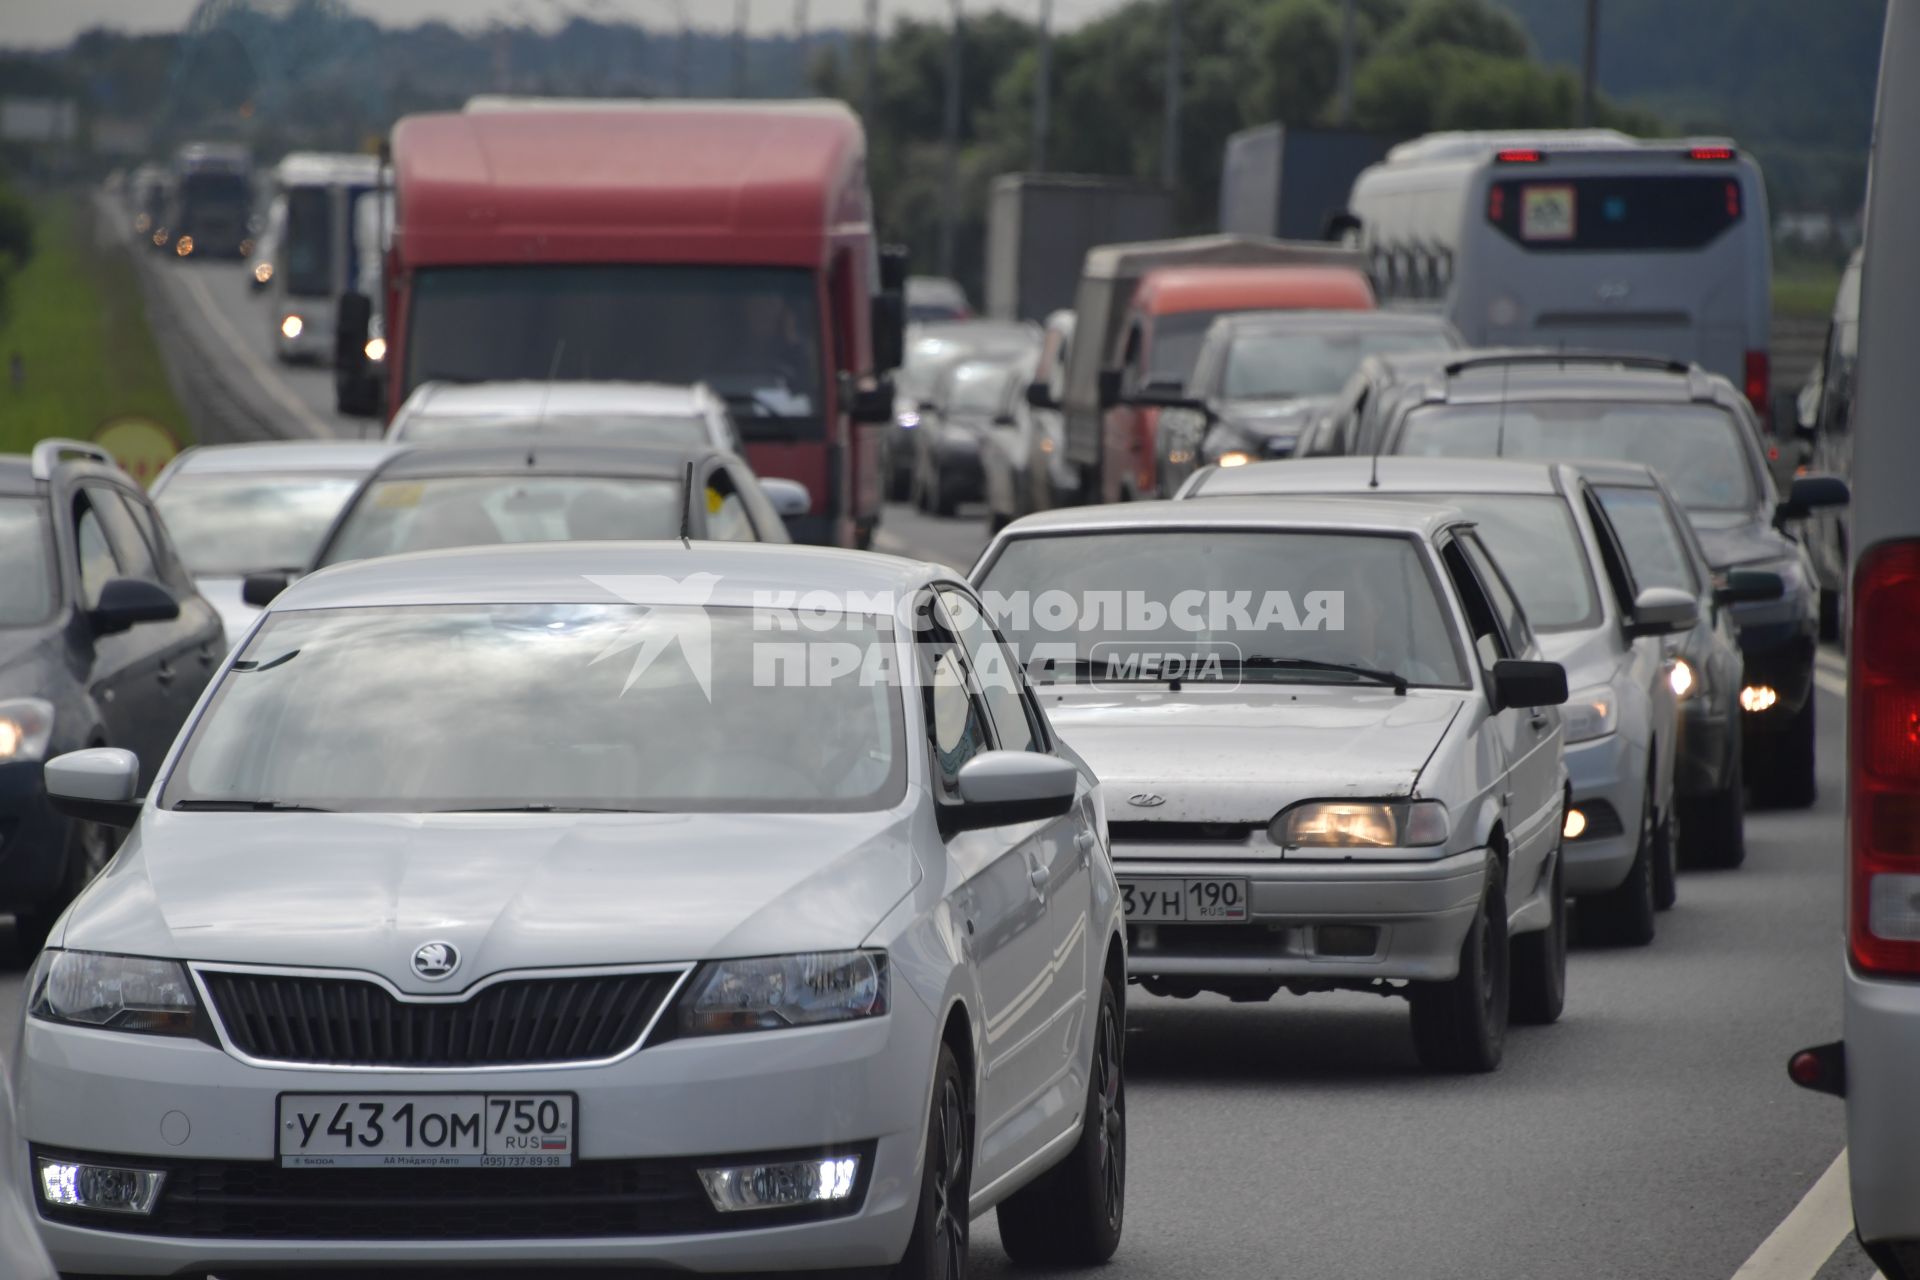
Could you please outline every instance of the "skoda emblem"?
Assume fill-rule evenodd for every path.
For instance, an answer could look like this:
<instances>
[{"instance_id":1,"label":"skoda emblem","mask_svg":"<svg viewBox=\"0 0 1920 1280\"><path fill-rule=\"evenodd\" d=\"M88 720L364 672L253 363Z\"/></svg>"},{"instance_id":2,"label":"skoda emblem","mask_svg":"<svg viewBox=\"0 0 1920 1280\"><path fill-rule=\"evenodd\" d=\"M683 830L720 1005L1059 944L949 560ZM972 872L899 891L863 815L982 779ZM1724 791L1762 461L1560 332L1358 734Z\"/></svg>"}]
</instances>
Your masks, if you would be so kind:
<instances>
[{"instance_id":1,"label":"skoda emblem","mask_svg":"<svg viewBox=\"0 0 1920 1280\"><path fill-rule=\"evenodd\" d=\"M1128 803L1133 806L1147 808L1158 807L1165 803L1164 798L1160 795L1152 793L1135 793L1128 798Z\"/></svg>"},{"instance_id":2,"label":"skoda emblem","mask_svg":"<svg viewBox=\"0 0 1920 1280\"><path fill-rule=\"evenodd\" d=\"M417 948L412 955L412 967L416 974L426 980L435 981L447 978L459 967L460 959L457 949L451 943L437 941L426 943Z\"/></svg>"}]
</instances>

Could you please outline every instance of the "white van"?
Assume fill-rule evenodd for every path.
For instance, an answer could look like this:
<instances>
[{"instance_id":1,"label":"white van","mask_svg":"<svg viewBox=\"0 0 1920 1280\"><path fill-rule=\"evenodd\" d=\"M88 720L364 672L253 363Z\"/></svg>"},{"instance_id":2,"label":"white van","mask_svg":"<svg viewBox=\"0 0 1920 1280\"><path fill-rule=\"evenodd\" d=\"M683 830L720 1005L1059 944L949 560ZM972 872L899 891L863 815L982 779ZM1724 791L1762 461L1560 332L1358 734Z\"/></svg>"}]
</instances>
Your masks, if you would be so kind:
<instances>
[{"instance_id":1,"label":"white van","mask_svg":"<svg viewBox=\"0 0 1920 1280\"><path fill-rule=\"evenodd\" d=\"M1335 219L1333 230L1365 253L1383 303L1438 308L1473 346L1536 346L1642 351L1700 364L1740 385L1764 421L1769 410L1770 226L1762 177L1754 161L1725 139L1641 141L1608 129L1514 133L1461 132L1428 135L1396 147L1355 181L1347 213Z\"/></svg>"},{"instance_id":2,"label":"white van","mask_svg":"<svg viewBox=\"0 0 1920 1280\"><path fill-rule=\"evenodd\" d=\"M336 298L355 287L359 261L355 199L376 187L380 163L375 156L351 154L293 153L284 158L274 173L274 200L284 202L285 216L270 277L263 283L278 357L285 361L332 363Z\"/></svg>"}]
</instances>

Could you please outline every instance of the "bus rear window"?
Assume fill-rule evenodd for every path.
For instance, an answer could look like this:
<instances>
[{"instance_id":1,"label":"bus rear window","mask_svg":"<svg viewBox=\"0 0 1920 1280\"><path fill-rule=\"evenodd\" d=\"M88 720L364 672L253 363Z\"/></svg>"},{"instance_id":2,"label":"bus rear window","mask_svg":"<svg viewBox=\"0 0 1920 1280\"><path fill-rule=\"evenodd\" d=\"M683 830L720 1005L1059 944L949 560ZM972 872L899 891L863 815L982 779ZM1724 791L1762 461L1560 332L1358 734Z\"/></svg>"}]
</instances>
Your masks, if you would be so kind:
<instances>
[{"instance_id":1,"label":"bus rear window","mask_svg":"<svg viewBox=\"0 0 1920 1280\"><path fill-rule=\"evenodd\" d=\"M1685 250L1704 247L1742 219L1745 199L1737 177L1723 175L1641 176L1554 178L1542 176L1497 181L1488 189L1487 218L1503 234L1530 250L1595 252Z\"/></svg>"},{"instance_id":2,"label":"bus rear window","mask_svg":"<svg viewBox=\"0 0 1920 1280\"><path fill-rule=\"evenodd\" d=\"M333 291L332 246L333 237L331 192L324 187L304 186L290 190L287 197L287 214L282 243L286 291L290 296L331 297Z\"/></svg>"}]
</instances>

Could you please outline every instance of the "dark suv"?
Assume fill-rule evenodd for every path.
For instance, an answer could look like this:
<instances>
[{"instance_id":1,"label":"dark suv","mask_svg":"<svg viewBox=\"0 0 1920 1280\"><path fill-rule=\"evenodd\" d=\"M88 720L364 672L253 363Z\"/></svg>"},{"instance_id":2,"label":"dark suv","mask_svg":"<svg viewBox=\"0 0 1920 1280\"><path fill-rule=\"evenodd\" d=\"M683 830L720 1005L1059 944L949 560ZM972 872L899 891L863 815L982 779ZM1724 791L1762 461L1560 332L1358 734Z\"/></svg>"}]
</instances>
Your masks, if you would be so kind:
<instances>
[{"instance_id":1,"label":"dark suv","mask_svg":"<svg viewBox=\"0 0 1920 1280\"><path fill-rule=\"evenodd\" d=\"M98 446L48 439L27 456L0 456L0 912L13 912L22 949L36 951L59 912L111 856L115 843L104 828L55 815L45 798L41 761L81 747L108 745L132 749L141 759L144 787L226 651L219 615L197 593L144 492Z\"/></svg>"},{"instance_id":2,"label":"dark suv","mask_svg":"<svg viewBox=\"0 0 1920 1280\"><path fill-rule=\"evenodd\" d=\"M1806 807L1815 799L1813 663L1819 632L1818 587L1802 536L1806 516L1848 502L1847 485L1831 475L1798 475L1785 496L1776 490L1759 424L1740 388L1698 366L1638 355L1587 352L1509 351L1465 354L1405 379L1395 388L1389 412L1364 417L1352 443L1352 453L1618 460L1642 463L1660 473L1692 523L1717 579L1738 568L1778 573L1786 590L1778 599L1733 605L1744 663L1741 697L1746 778L1758 799L1773 806Z\"/></svg>"}]
</instances>

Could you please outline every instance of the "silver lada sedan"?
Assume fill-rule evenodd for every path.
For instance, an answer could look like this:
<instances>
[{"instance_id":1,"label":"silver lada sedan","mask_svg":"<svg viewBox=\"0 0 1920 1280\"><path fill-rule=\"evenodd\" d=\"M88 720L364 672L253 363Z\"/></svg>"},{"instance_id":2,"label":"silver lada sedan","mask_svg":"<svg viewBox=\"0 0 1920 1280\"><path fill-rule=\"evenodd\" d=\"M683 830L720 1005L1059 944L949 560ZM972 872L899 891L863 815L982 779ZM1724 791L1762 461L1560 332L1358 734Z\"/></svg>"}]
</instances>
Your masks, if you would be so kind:
<instances>
[{"instance_id":1,"label":"silver lada sedan","mask_svg":"<svg viewBox=\"0 0 1920 1280\"><path fill-rule=\"evenodd\" d=\"M1516 596L1460 512L1350 499L1220 500L1071 509L1018 520L991 543L971 575L1034 678L1051 721L1101 775L1130 936L1129 974L1152 992L1179 996L1207 990L1256 1001L1284 990L1376 989L1408 996L1419 1057L1436 1070L1491 1070L1500 1060L1509 1014L1552 1022L1564 1002L1566 928L1561 841L1568 784L1558 706L1567 699L1565 669L1544 660Z\"/></svg>"},{"instance_id":2,"label":"silver lada sedan","mask_svg":"<svg viewBox=\"0 0 1920 1280\"><path fill-rule=\"evenodd\" d=\"M674 543L543 544L384 558L316 573L280 595L212 685L142 801L130 752L87 750L48 762L47 787L69 810L132 829L116 858L67 913L32 971L18 1074L22 1144L7 1152L34 1191L42 1236L63 1271L164 1275L302 1267L648 1266L711 1272L881 1267L900 1277L963 1277L970 1218L997 1205L1008 1251L1028 1261L1097 1263L1118 1245L1124 1205L1123 932L1096 781L1053 732L963 583L936 567L844 551Z\"/></svg>"}]
</instances>

